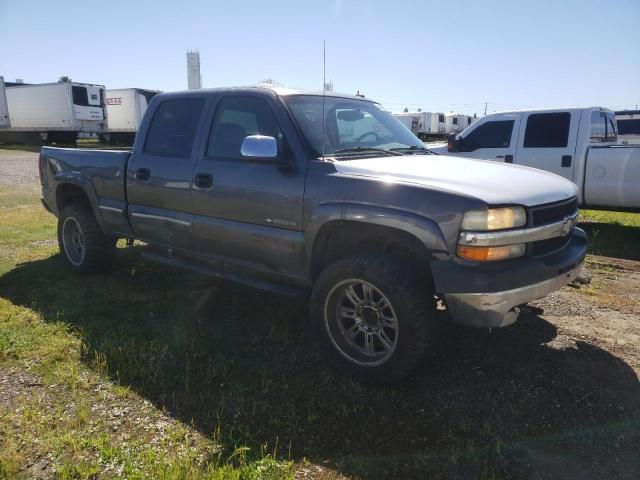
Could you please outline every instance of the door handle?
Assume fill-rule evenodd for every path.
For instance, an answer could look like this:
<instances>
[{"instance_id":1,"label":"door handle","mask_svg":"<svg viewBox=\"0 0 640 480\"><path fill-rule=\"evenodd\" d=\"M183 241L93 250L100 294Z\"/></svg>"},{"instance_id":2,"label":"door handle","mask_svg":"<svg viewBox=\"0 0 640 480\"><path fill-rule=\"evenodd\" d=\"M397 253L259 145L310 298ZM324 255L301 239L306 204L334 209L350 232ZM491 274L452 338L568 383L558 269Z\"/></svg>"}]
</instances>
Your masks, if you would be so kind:
<instances>
[{"instance_id":1,"label":"door handle","mask_svg":"<svg viewBox=\"0 0 640 480\"><path fill-rule=\"evenodd\" d=\"M210 189L213 185L213 178L211 174L205 173L197 173L194 178L194 185L198 188L205 189Z\"/></svg>"},{"instance_id":2,"label":"door handle","mask_svg":"<svg viewBox=\"0 0 640 480\"><path fill-rule=\"evenodd\" d=\"M137 169L134 175L135 178L140 181L148 181L150 177L150 170L147 168L140 168L138 169Z\"/></svg>"},{"instance_id":3,"label":"door handle","mask_svg":"<svg viewBox=\"0 0 640 480\"><path fill-rule=\"evenodd\" d=\"M504 159L504 155L497 155L496 158L502 159L503 157Z\"/></svg>"},{"instance_id":4,"label":"door handle","mask_svg":"<svg viewBox=\"0 0 640 480\"><path fill-rule=\"evenodd\" d=\"M562 156L561 165L563 167L570 167L572 162L572 156L570 155L564 155Z\"/></svg>"}]
</instances>

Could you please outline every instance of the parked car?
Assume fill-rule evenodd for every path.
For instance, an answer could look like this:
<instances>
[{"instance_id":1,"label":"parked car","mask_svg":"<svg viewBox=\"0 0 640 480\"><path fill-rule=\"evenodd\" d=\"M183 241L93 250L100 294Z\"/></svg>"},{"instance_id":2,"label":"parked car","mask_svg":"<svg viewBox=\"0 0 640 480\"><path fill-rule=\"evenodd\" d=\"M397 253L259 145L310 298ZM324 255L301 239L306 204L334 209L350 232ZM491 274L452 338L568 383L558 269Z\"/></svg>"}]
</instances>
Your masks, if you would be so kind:
<instances>
[{"instance_id":1,"label":"parked car","mask_svg":"<svg viewBox=\"0 0 640 480\"><path fill-rule=\"evenodd\" d=\"M618 128L618 143L626 145L640 145L640 110L624 110L615 112L615 116Z\"/></svg>"},{"instance_id":2,"label":"parked car","mask_svg":"<svg viewBox=\"0 0 640 480\"><path fill-rule=\"evenodd\" d=\"M576 226L578 193L574 184L556 175L524 167L431 154L407 128L372 100L332 93L325 95L285 89L256 87L203 90L156 95L149 106L131 151L42 148L39 165L44 206L58 217L58 241L66 265L79 272L91 272L112 266L117 238L139 239L148 244L146 258L279 293L300 294L310 291L310 324L321 350L331 365L370 382L392 382L406 375L426 353L436 347L444 320L436 310L436 297L445 302L454 322L483 327L503 327L516 321L522 305L556 290L576 278L586 253L586 235Z\"/></svg>"},{"instance_id":3,"label":"parked car","mask_svg":"<svg viewBox=\"0 0 640 480\"><path fill-rule=\"evenodd\" d=\"M640 191L637 187L640 182L640 147L617 145L618 135L614 113L610 110L598 107L560 109L505 112L488 115L473 124L458 135L450 135L448 145L432 147L434 151L451 155L490 160L534 167L560 175L574 182L578 187L578 203L586 207L607 209L640 211Z\"/></svg>"},{"instance_id":4,"label":"parked car","mask_svg":"<svg viewBox=\"0 0 640 480\"><path fill-rule=\"evenodd\" d=\"M0 142L38 144L45 143L75 143L79 133L105 133L107 126L107 119L105 105L104 86L66 82L59 83L35 84L12 84L5 87L11 126L7 130L0 131Z\"/></svg>"}]
</instances>

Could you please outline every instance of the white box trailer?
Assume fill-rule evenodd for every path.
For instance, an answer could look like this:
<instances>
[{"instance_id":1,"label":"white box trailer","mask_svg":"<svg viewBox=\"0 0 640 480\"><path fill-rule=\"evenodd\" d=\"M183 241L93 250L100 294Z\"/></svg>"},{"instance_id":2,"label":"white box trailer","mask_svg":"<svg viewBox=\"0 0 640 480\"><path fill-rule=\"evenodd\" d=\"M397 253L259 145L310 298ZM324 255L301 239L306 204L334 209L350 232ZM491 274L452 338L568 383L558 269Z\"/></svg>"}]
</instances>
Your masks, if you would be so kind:
<instances>
[{"instance_id":1,"label":"white box trailer","mask_svg":"<svg viewBox=\"0 0 640 480\"><path fill-rule=\"evenodd\" d=\"M403 112L401 113L394 113L393 115L422 140L444 135L445 133L445 116L443 113L435 112Z\"/></svg>"},{"instance_id":2,"label":"white box trailer","mask_svg":"<svg viewBox=\"0 0 640 480\"><path fill-rule=\"evenodd\" d=\"M10 127L10 124L8 108L5 89L5 85L4 80L2 76L0 76L0 129L5 129Z\"/></svg>"},{"instance_id":3,"label":"white box trailer","mask_svg":"<svg viewBox=\"0 0 640 480\"><path fill-rule=\"evenodd\" d=\"M105 105L105 86L99 85L66 82L64 83L32 84L8 84L5 89L11 126L7 130L0 132L0 141L22 143L74 143L79 132L101 134L107 131L107 115Z\"/></svg>"},{"instance_id":4,"label":"white box trailer","mask_svg":"<svg viewBox=\"0 0 640 480\"><path fill-rule=\"evenodd\" d=\"M618 143L625 145L640 145L640 110L625 110L621 111L616 111L615 116L618 129Z\"/></svg>"},{"instance_id":5,"label":"white box trailer","mask_svg":"<svg viewBox=\"0 0 640 480\"><path fill-rule=\"evenodd\" d=\"M114 144L123 144L132 145L144 114L151 100L160 91L149 90L137 88L126 88L122 89L108 89L106 92L106 105L108 117L108 132L105 136L109 143Z\"/></svg>"},{"instance_id":6,"label":"white box trailer","mask_svg":"<svg viewBox=\"0 0 640 480\"><path fill-rule=\"evenodd\" d=\"M472 123L473 117L468 116L463 114L451 113L445 114L446 120L446 124L445 129L447 134L454 133L458 133L465 129Z\"/></svg>"}]
</instances>

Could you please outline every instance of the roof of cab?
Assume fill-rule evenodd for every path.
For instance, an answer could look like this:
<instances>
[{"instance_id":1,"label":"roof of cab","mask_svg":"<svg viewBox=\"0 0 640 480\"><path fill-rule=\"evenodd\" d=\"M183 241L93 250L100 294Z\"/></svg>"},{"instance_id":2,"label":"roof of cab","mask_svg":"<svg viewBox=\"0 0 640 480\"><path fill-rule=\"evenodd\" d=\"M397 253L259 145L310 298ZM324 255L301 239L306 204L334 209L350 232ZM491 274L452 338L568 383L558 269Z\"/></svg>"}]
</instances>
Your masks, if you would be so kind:
<instances>
[{"instance_id":1,"label":"roof of cab","mask_svg":"<svg viewBox=\"0 0 640 480\"><path fill-rule=\"evenodd\" d=\"M174 92L168 92L160 94L159 96L176 96L193 95L211 93L223 93L227 92L240 93L260 93L282 97L300 95L307 95L322 96L323 94L328 97L333 97L373 102L373 100L359 96L326 91L327 92L283 87L267 85L257 85L255 86L225 87L205 89L180 91Z\"/></svg>"},{"instance_id":2,"label":"roof of cab","mask_svg":"<svg viewBox=\"0 0 640 480\"><path fill-rule=\"evenodd\" d=\"M504 114L527 113L531 112L534 113L550 113L572 111L593 110L597 110L614 113L611 109L605 107L597 106L589 106L585 107L573 106L567 107L538 108L525 109L509 110L502 110L488 113L487 116L497 114Z\"/></svg>"}]
</instances>

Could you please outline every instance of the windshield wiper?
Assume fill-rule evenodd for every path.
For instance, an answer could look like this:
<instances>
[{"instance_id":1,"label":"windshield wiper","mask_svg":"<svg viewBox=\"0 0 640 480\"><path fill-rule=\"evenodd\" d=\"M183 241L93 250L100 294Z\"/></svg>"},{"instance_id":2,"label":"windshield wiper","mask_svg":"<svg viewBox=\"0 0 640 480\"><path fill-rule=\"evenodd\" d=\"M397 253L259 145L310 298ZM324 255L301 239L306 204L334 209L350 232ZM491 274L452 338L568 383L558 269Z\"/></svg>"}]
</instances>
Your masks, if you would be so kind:
<instances>
[{"instance_id":1,"label":"windshield wiper","mask_svg":"<svg viewBox=\"0 0 640 480\"><path fill-rule=\"evenodd\" d=\"M439 154L425 147L420 147L413 145L409 147L401 147L389 149L392 151L397 152L403 152L415 154L420 154L439 155Z\"/></svg>"},{"instance_id":2,"label":"windshield wiper","mask_svg":"<svg viewBox=\"0 0 640 480\"><path fill-rule=\"evenodd\" d=\"M402 156L403 154L399 152L393 151L395 149L388 150L379 148L362 146L355 146L357 147L352 147L335 150L333 153L336 154L343 153L347 153L376 152L394 156Z\"/></svg>"}]
</instances>

